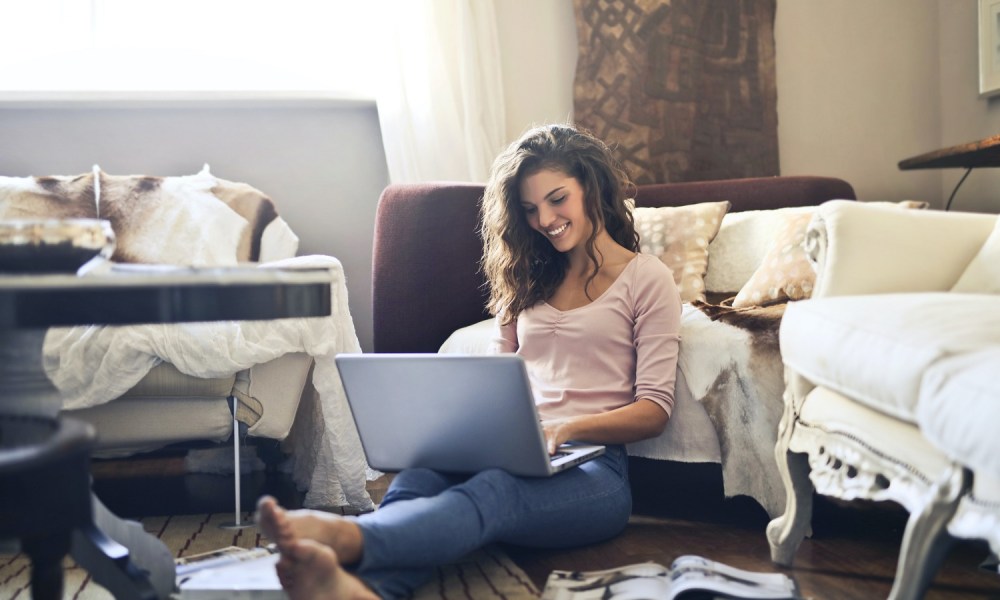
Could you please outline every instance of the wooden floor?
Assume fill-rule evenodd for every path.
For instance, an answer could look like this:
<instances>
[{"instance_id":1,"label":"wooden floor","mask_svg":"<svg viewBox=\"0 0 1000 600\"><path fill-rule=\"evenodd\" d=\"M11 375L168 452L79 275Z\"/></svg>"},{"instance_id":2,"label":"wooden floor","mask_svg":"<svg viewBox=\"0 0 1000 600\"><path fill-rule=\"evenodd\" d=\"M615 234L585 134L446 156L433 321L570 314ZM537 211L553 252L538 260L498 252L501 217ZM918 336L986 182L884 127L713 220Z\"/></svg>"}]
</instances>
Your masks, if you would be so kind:
<instances>
[{"instance_id":1,"label":"wooden floor","mask_svg":"<svg viewBox=\"0 0 1000 600\"><path fill-rule=\"evenodd\" d=\"M748 570L785 573L796 579L804 598L848 600L887 597L892 585L899 548L908 514L894 503L837 503L817 497L813 521L813 536L804 540L796 555L794 568L784 569L772 563L764 531L769 520L763 508L747 497L722 500L721 479L717 465L693 465L671 464L671 469L632 459L631 477L645 484L635 489L633 516L625 532L611 541L583 548L561 551L547 551L507 548L509 556L528 573L536 585L542 585L552 569L589 570L647 561L668 565L677 555L696 554ZM1000 599L1000 575L978 568L990 553L984 542L961 542L954 547L927 594L927 599ZM673 475L668 483L657 486L647 485L652 476L662 476L665 472Z\"/></svg>"},{"instance_id":2,"label":"wooden floor","mask_svg":"<svg viewBox=\"0 0 1000 600\"><path fill-rule=\"evenodd\" d=\"M507 552L540 589L552 569L590 570L646 561L668 564L680 554L697 554L749 570L787 573L796 580L805 598L848 599L886 598L891 587L900 543L908 514L891 503L838 503L817 497L813 523L814 535L802 542L793 568L783 569L771 563L764 531L769 518L755 502L746 498L723 499L718 465L689 465L632 459L631 476L639 485L635 488L633 517L624 533L611 541L586 547L556 551L506 547ZM151 515L228 511L233 509L232 477L185 474L182 459L168 457L141 461L116 461L95 463L95 489L104 502L121 516L131 517ZM989 554L985 543L963 541L955 545L925 598L931 599L1000 598L1000 575L978 567ZM302 499L286 479L257 472L243 477L243 508L250 511L257 496L264 491L277 495L284 504L295 507ZM380 499L389 478L371 483L372 498Z\"/></svg>"}]
</instances>

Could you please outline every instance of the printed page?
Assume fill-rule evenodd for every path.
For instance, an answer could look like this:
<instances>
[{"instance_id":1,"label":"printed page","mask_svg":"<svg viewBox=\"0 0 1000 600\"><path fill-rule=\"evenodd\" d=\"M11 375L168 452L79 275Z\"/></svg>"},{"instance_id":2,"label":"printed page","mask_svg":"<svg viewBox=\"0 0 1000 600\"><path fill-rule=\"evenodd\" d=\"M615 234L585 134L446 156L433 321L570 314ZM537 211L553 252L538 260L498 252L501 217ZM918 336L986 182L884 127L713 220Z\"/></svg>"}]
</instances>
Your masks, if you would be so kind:
<instances>
[{"instance_id":1,"label":"printed page","mask_svg":"<svg viewBox=\"0 0 1000 600\"><path fill-rule=\"evenodd\" d=\"M179 558L175 560L176 570L176 575L180 577L205 568L213 568L237 562L252 560L274 554L273 550L265 547L251 548L244 548L236 546L229 546L220 549Z\"/></svg>"},{"instance_id":2,"label":"printed page","mask_svg":"<svg viewBox=\"0 0 1000 600\"><path fill-rule=\"evenodd\" d=\"M674 598L688 591L697 590L711 591L723 596L755 599L778 598L798 598L797 589L793 580L782 573L762 573L743 570L697 556L688 555L679 557L672 564L670 597Z\"/></svg>"},{"instance_id":3,"label":"printed page","mask_svg":"<svg viewBox=\"0 0 1000 600\"><path fill-rule=\"evenodd\" d=\"M669 598L670 592L670 571L663 566L653 563L642 563L606 570L580 572L568 571L553 571L546 583L541 600L560 600L641 599Z\"/></svg>"}]
</instances>

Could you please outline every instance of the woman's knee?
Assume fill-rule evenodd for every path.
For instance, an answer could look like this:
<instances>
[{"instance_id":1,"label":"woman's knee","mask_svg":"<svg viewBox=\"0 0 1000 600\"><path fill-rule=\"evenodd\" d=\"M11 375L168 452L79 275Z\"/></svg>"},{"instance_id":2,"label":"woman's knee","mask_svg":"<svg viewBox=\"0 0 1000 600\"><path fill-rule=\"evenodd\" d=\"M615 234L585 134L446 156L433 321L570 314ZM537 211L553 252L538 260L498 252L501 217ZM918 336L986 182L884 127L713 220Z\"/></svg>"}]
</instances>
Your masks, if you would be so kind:
<instances>
[{"instance_id":1,"label":"woman's knee","mask_svg":"<svg viewBox=\"0 0 1000 600\"><path fill-rule=\"evenodd\" d=\"M437 495L454 484L449 477L438 472L424 468L412 468L400 472L395 475L381 503L387 504L395 501L423 497L429 497Z\"/></svg>"}]
</instances>

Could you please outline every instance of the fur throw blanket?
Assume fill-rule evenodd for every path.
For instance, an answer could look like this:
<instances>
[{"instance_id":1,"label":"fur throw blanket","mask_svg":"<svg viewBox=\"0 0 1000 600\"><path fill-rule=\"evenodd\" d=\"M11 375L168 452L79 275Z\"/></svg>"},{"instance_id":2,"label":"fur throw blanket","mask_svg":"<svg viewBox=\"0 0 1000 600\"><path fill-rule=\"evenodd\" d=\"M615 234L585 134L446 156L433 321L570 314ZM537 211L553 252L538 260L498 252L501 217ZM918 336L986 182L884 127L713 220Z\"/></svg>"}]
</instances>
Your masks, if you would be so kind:
<instances>
[{"instance_id":1,"label":"fur throw blanket","mask_svg":"<svg viewBox=\"0 0 1000 600\"><path fill-rule=\"evenodd\" d=\"M785 305L737 309L694 301L693 305L700 310L684 323L680 366L692 394L704 407L716 431L720 446L725 495L747 495L756 499L773 519L785 511L785 491L774 457L778 426L783 410L784 375L778 342L778 332Z\"/></svg>"}]
</instances>

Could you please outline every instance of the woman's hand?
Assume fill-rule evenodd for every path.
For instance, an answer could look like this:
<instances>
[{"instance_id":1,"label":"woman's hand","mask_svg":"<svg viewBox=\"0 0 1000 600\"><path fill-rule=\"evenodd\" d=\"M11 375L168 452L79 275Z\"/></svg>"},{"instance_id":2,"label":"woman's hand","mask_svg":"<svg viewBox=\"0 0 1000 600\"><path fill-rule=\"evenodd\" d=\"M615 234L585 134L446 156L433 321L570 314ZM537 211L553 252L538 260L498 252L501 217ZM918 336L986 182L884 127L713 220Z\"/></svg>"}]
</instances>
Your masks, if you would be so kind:
<instances>
[{"instance_id":1,"label":"woman's hand","mask_svg":"<svg viewBox=\"0 0 1000 600\"><path fill-rule=\"evenodd\" d=\"M669 418L660 406L649 400L642 398L631 404L602 414L584 415L543 421L542 425L549 453L554 454L560 445L571 440L600 444L621 444L633 442L657 436L664 430Z\"/></svg>"},{"instance_id":2,"label":"woman's hand","mask_svg":"<svg viewBox=\"0 0 1000 600\"><path fill-rule=\"evenodd\" d=\"M553 456L561 445L574 438L572 423L575 418L565 418L543 421L542 426L546 441L548 453Z\"/></svg>"}]
</instances>

